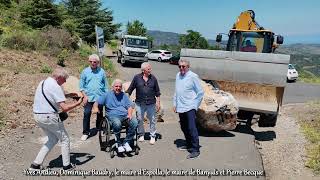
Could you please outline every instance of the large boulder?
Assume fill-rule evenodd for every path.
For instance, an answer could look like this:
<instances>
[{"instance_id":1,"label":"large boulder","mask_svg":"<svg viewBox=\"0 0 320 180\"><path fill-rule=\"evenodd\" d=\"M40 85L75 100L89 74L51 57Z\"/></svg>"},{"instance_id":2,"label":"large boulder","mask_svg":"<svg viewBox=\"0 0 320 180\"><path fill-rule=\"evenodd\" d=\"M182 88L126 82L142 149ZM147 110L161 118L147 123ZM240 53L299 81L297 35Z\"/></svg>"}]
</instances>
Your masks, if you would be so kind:
<instances>
[{"instance_id":1,"label":"large boulder","mask_svg":"<svg viewBox=\"0 0 320 180\"><path fill-rule=\"evenodd\" d=\"M200 106L197 112L197 122L200 127L208 131L212 131L217 132L223 130L232 130L236 128L237 117L238 109L239 111L238 103L235 99L230 93L219 90L215 88L209 83L201 81L201 85L204 91L204 96Z\"/></svg>"},{"instance_id":2,"label":"large boulder","mask_svg":"<svg viewBox=\"0 0 320 180\"><path fill-rule=\"evenodd\" d=\"M79 79L77 77L73 76L69 76L69 77L66 81L62 86L65 93L65 94L72 93L76 93L80 92L80 87L79 89L80 84L79 83Z\"/></svg>"}]
</instances>

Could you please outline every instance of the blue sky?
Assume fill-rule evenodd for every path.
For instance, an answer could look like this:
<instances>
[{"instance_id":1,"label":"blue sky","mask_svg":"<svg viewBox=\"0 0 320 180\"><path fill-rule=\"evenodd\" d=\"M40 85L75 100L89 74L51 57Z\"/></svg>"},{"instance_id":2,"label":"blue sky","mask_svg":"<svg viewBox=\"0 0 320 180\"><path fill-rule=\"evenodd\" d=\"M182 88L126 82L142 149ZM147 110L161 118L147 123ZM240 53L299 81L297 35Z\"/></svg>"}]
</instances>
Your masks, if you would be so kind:
<instances>
[{"instance_id":1,"label":"blue sky","mask_svg":"<svg viewBox=\"0 0 320 180\"><path fill-rule=\"evenodd\" d=\"M318 0L228 0L102 0L103 6L108 8L113 11L114 21L123 24L122 29L125 29L125 26L128 21L138 20L144 23L145 27L149 30L158 30L170 32L183 33L190 29L200 32L205 38L215 39L216 34L222 32L227 33L232 26L239 14L243 11L250 9L254 10L256 15L256 20L261 26L285 37L285 44L296 43L320 43L320 1Z\"/></svg>"}]
</instances>

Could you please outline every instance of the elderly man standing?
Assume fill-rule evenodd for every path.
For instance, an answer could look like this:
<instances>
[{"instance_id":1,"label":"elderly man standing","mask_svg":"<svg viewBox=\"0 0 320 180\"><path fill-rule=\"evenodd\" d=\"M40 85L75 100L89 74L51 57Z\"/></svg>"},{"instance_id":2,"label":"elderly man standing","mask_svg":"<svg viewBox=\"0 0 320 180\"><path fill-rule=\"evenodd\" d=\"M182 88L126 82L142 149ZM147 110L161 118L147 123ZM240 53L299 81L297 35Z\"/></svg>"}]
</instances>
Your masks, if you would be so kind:
<instances>
[{"instance_id":1,"label":"elderly man standing","mask_svg":"<svg viewBox=\"0 0 320 180\"><path fill-rule=\"evenodd\" d=\"M77 102L71 103L65 103L66 99L61 85L67 81L65 80L69 77L66 71L58 68L54 70L51 77L49 77L45 80L40 82L36 90L33 107L33 112L35 120L40 128L44 131L48 138L47 142L43 145L34 161L29 168L32 170L40 170L43 162L45 158L50 151L56 144L59 140L61 144L62 159L63 163L63 169L68 170L72 169L76 166L70 163L70 141L69 136L67 132L61 119L60 119L57 111L60 109L65 112L69 111L82 103L82 97Z\"/></svg>"},{"instance_id":2,"label":"elderly man standing","mask_svg":"<svg viewBox=\"0 0 320 180\"><path fill-rule=\"evenodd\" d=\"M84 69L82 72L80 76L80 90L82 93L84 97L84 103L83 101L84 106L83 129L83 134L81 138L81 140L86 141L90 134L90 120L92 109L94 103L98 98L100 96L106 92L108 91L108 81L106 76L106 72L100 67L100 59L98 55L94 54L93 54L89 56L89 62L90 66ZM98 130L99 128L101 119L103 118L103 114L99 113L97 114L96 127ZM101 111L103 109L100 109L100 113Z\"/></svg>"},{"instance_id":3,"label":"elderly man standing","mask_svg":"<svg viewBox=\"0 0 320 180\"><path fill-rule=\"evenodd\" d=\"M156 120L155 115L157 110L158 112L160 108L160 91L159 87L158 82L155 76L151 74L151 66L148 62L144 62L141 66L142 73L135 75L127 91L128 94L131 95L133 90L136 89L136 101L135 99L136 106L136 110L137 118L139 123L138 127L139 139L140 142L144 141L144 136L145 132L143 122L144 124L144 116L145 112L150 122L150 143L152 146L155 142L156 134Z\"/></svg>"},{"instance_id":4,"label":"elderly man standing","mask_svg":"<svg viewBox=\"0 0 320 180\"><path fill-rule=\"evenodd\" d=\"M132 150L130 144L133 140L138 123L136 119L132 116L133 110L133 104L129 98L122 90L122 81L118 79L115 79L112 84L112 91L109 91L100 97L99 97L98 101L94 104L93 112L102 112L98 109L99 105L105 106L105 109L107 117L114 133L116 138L116 146L119 153L125 152L131 152ZM123 121L128 121L129 126L127 130L127 135L122 144L121 141L120 132L121 130Z\"/></svg>"},{"instance_id":5,"label":"elderly man standing","mask_svg":"<svg viewBox=\"0 0 320 180\"><path fill-rule=\"evenodd\" d=\"M200 84L200 81L198 75L189 70L190 66L189 61L181 59L179 62L179 68L180 72L177 73L176 78L175 89L175 93L173 99L174 112L179 113L180 125L185 137L186 141L186 146L180 147L180 150L187 150L191 153L187 157L187 159L192 159L198 157L200 154L200 149L198 133L196 126L196 111L200 105L204 94L204 92Z\"/></svg>"}]
</instances>

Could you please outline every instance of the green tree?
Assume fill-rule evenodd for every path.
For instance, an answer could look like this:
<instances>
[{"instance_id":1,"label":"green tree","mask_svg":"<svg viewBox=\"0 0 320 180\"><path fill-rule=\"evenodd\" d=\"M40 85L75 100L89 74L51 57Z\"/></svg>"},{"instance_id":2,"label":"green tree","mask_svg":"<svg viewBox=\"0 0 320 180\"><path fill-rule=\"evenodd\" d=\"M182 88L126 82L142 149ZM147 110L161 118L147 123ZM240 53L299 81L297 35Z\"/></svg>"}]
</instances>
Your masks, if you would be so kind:
<instances>
[{"instance_id":1,"label":"green tree","mask_svg":"<svg viewBox=\"0 0 320 180\"><path fill-rule=\"evenodd\" d=\"M179 41L181 47L185 48L202 49L207 49L209 48L209 44L207 40L198 32L192 30L188 30L186 35L181 35Z\"/></svg>"},{"instance_id":2,"label":"green tree","mask_svg":"<svg viewBox=\"0 0 320 180\"><path fill-rule=\"evenodd\" d=\"M79 37L79 33L78 35L77 29L79 26L78 22L74 17L69 14L67 8L62 3L57 6L58 12L62 20L61 27L65 29L73 36Z\"/></svg>"},{"instance_id":3,"label":"green tree","mask_svg":"<svg viewBox=\"0 0 320 180\"><path fill-rule=\"evenodd\" d=\"M64 0L63 3L65 6L69 15L74 18L74 21L66 24L73 25L77 26L76 29L82 39L90 44L95 44L96 40L95 33L95 25L101 27L104 31L105 40L109 40L113 38L114 34L120 29L121 24L117 24L113 23L112 11L107 9L108 8L101 9L102 5L100 0Z\"/></svg>"},{"instance_id":4,"label":"green tree","mask_svg":"<svg viewBox=\"0 0 320 180\"><path fill-rule=\"evenodd\" d=\"M127 34L130 35L143 36L147 36L147 30L144 26L143 23L138 20L134 20L132 23L130 22L127 23Z\"/></svg>"},{"instance_id":5,"label":"green tree","mask_svg":"<svg viewBox=\"0 0 320 180\"><path fill-rule=\"evenodd\" d=\"M30 1L25 1L21 6L21 15L22 21L34 28L41 28L48 25L56 26L60 25L61 21L58 13L56 5L55 5L49 0L28 0Z\"/></svg>"},{"instance_id":6,"label":"green tree","mask_svg":"<svg viewBox=\"0 0 320 180\"><path fill-rule=\"evenodd\" d=\"M167 50L169 50L169 46L166 44L164 44L160 46L160 49Z\"/></svg>"},{"instance_id":7,"label":"green tree","mask_svg":"<svg viewBox=\"0 0 320 180\"><path fill-rule=\"evenodd\" d=\"M11 0L0 0L0 9L7 8L11 7Z\"/></svg>"}]
</instances>

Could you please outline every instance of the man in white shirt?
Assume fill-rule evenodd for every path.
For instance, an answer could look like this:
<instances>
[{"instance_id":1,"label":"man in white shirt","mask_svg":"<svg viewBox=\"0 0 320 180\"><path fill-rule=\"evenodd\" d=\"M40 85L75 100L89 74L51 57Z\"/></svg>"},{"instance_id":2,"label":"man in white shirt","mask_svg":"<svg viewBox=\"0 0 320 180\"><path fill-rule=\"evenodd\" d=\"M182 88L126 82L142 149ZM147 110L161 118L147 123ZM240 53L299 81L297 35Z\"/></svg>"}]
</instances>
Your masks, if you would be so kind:
<instances>
[{"instance_id":1,"label":"man in white shirt","mask_svg":"<svg viewBox=\"0 0 320 180\"><path fill-rule=\"evenodd\" d=\"M191 159L196 158L200 155L200 149L198 133L196 126L196 111L200 105L204 94L204 92L200 84L200 81L198 75L189 70L190 66L189 61L181 59L179 62L179 71L176 76L175 93L173 98L173 102L174 112L179 113L180 125L185 137L186 141L186 145L178 149L183 150L187 150L191 153L187 157L187 159Z\"/></svg>"},{"instance_id":2,"label":"man in white shirt","mask_svg":"<svg viewBox=\"0 0 320 180\"><path fill-rule=\"evenodd\" d=\"M58 108L65 112L69 111L82 103L83 98L81 96L78 101L70 104L65 102L66 99L61 85L66 82L66 80L69 76L65 70L61 68L56 68L53 72L51 77L49 77L45 80L40 82L36 90L33 107L33 111L35 120L37 124L44 132L48 137L47 142L43 145L38 154L36 158L33 162L30 167L31 170L39 170L45 158L50 151L56 144L59 140L61 144L62 159L63 161L63 169L66 170L74 169L74 165L70 163L70 142L68 134L65 129L64 125L60 118L59 119Z\"/></svg>"}]
</instances>

